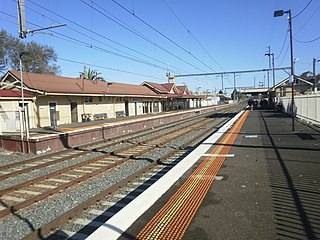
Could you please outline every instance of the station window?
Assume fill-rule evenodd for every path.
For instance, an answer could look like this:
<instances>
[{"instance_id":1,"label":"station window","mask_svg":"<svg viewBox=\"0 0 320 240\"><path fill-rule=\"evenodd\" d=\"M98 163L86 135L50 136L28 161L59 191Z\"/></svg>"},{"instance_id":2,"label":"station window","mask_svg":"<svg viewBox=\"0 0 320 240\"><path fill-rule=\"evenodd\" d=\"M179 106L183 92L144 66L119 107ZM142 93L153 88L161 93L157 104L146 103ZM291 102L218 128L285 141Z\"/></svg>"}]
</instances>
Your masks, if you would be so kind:
<instances>
[{"instance_id":1,"label":"station window","mask_svg":"<svg viewBox=\"0 0 320 240\"><path fill-rule=\"evenodd\" d=\"M86 96L85 98L85 102L93 102L93 97L91 96Z\"/></svg>"}]
</instances>

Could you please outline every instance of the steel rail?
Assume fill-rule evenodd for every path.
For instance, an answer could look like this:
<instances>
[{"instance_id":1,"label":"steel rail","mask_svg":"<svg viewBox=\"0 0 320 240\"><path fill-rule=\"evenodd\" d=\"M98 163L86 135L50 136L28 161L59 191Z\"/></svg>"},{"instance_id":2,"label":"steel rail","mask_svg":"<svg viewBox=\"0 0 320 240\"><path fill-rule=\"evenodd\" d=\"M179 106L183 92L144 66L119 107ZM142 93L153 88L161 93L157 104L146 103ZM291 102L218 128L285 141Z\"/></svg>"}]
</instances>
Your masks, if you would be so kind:
<instances>
[{"instance_id":1,"label":"steel rail","mask_svg":"<svg viewBox=\"0 0 320 240\"><path fill-rule=\"evenodd\" d=\"M106 189L93 197L85 201L79 205L69 210L60 216L50 222L45 224L28 235L23 239L28 240L40 240L44 239L47 235L55 230L60 226L65 223L69 220L76 217L80 213L96 203L102 200L107 196L112 194L116 190L121 188L132 182L136 179L141 175L152 170L156 166L163 162L178 152L182 150L186 151L185 153L192 150L189 145L201 138L202 139L207 138L207 135L210 134L218 128L218 126L223 124L230 119L223 119L218 125L211 128L207 130L203 133L190 140L177 149L173 149L169 152L162 156L156 161L151 163L147 166L141 169Z\"/></svg>"},{"instance_id":2,"label":"steel rail","mask_svg":"<svg viewBox=\"0 0 320 240\"><path fill-rule=\"evenodd\" d=\"M147 152L152 151L158 146L153 144L152 146L148 145L135 154L130 154L126 157L123 148L122 151L112 152L98 157L82 163L76 167L81 167L97 161L102 159L109 155L116 156L122 153L121 160L116 160L116 162L86 174L70 181L57 186L49 191L43 192L22 202L7 207L7 208L0 211L0 218L4 217L19 210L28 206L34 203L44 199L54 194L91 178L117 166L131 159L135 159L139 156ZM75 166L72 166L67 169L63 169L62 171L58 171L48 175L40 177L35 180L31 180L20 184L20 188L19 189L19 185L16 185L1 191L2 197L7 194L13 191L16 191L20 189L25 186L29 186L43 180L47 180L50 181L50 177L54 177L56 178L58 174L60 175L68 171L71 171L75 169ZM175 131L179 134L170 135L170 138L166 137L161 142L168 145L171 139L171 141L175 140L178 136L182 136L190 132L194 131L195 128L205 126L210 119L204 119L203 121L195 125L190 123L191 128L187 131L181 131L179 128ZM161 139L158 135L147 141L149 142ZM147 142L143 141L133 145L141 147L141 144L145 144ZM134 146L129 146L124 148L126 150L130 149Z\"/></svg>"}]
</instances>

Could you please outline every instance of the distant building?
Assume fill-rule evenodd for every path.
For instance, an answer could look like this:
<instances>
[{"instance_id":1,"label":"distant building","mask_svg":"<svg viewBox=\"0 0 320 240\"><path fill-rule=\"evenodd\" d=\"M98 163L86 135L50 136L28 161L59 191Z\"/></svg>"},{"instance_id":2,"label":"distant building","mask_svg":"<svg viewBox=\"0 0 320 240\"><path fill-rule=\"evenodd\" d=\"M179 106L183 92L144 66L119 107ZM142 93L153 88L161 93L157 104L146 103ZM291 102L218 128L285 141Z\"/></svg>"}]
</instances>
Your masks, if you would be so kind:
<instances>
[{"instance_id":1,"label":"distant building","mask_svg":"<svg viewBox=\"0 0 320 240\"><path fill-rule=\"evenodd\" d=\"M183 109L187 109L195 107L200 107L201 105L201 99L203 99L203 96L195 95L191 94L189 91L187 86L176 86L175 83L169 83L161 84L150 82L144 82L140 85L142 86L146 86L146 87L162 96L166 97L165 98L162 102L163 110L166 111L178 110Z\"/></svg>"},{"instance_id":2,"label":"distant building","mask_svg":"<svg viewBox=\"0 0 320 240\"><path fill-rule=\"evenodd\" d=\"M275 91L276 97L280 97L291 96L292 94L292 86L290 81L290 77L289 77L276 84L272 89L272 91ZM295 76L294 89L294 94L297 95L305 94L313 92L312 91L312 89L314 84L311 82L303 79L297 76Z\"/></svg>"}]
</instances>

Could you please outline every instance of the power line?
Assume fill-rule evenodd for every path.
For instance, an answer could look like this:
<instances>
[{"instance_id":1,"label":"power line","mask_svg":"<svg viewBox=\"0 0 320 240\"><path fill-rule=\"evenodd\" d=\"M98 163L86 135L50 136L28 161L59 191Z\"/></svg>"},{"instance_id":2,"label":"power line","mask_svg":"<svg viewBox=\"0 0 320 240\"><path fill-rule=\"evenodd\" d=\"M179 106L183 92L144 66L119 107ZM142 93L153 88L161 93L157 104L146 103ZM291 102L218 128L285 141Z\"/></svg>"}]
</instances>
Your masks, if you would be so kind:
<instances>
[{"instance_id":1,"label":"power line","mask_svg":"<svg viewBox=\"0 0 320 240\"><path fill-rule=\"evenodd\" d=\"M132 13L132 12L116 1L114 0L112 0L113 2L130 14L146 25L153 30L172 43L182 50L190 55L204 65L210 69L214 71L212 68L197 57L181 46L173 40L158 30L154 27L152 26L141 18L137 16L138 15ZM97 4L92 1L94 4L98 6L98 4ZM84 0L80 0L82 1Z\"/></svg>"},{"instance_id":2,"label":"power line","mask_svg":"<svg viewBox=\"0 0 320 240\"><path fill-rule=\"evenodd\" d=\"M70 42L92 49L103 52L108 54L113 55L127 59L133 61L143 64L155 67L156 68L163 70L168 70L165 68L152 63L136 58L127 56L102 48L80 40L61 33L51 30L49 31L53 33L54 33L63 37L65 38L59 38L64 40L68 39L73 41ZM37 27L41 27L40 25L32 23L28 21L26 22ZM2 13L16 19L15 16L0 11Z\"/></svg>"},{"instance_id":3,"label":"power line","mask_svg":"<svg viewBox=\"0 0 320 240\"><path fill-rule=\"evenodd\" d=\"M182 21L167 3L165 0L162 0L167 7L177 19L183 26L187 31L199 45L208 55L222 70L224 70L220 64L215 60L209 52L201 43L194 35L186 26Z\"/></svg>"},{"instance_id":4,"label":"power line","mask_svg":"<svg viewBox=\"0 0 320 240\"><path fill-rule=\"evenodd\" d=\"M287 54L289 49L289 44L286 49L285 53L279 65L280 66L282 66L282 64Z\"/></svg>"},{"instance_id":5,"label":"power line","mask_svg":"<svg viewBox=\"0 0 320 240\"><path fill-rule=\"evenodd\" d=\"M281 56L281 55L284 48L285 44L287 40L289 30L289 26L288 25L288 29L287 29L285 38L282 45L281 50L278 56L274 58L277 59Z\"/></svg>"},{"instance_id":6,"label":"power line","mask_svg":"<svg viewBox=\"0 0 320 240\"><path fill-rule=\"evenodd\" d=\"M305 26L312 18L317 12L320 8L320 4L316 9L310 16L306 22L296 31L295 30L296 33L300 32L300 31L304 26L305 28Z\"/></svg>"},{"instance_id":7,"label":"power line","mask_svg":"<svg viewBox=\"0 0 320 240\"><path fill-rule=\"evenodd\" d=\"M309 6L312 1L313 0L310 0L306 6L296 15L291 18L295 18L298 17L301 13L305 11L305 9Z\"/></svg>"},{"instance_id":8,"label":"power line","mask_svg":"<svg viewBox=\"0 0 320 240\"><path fill-rule=\"evenodd\" d=\"M147 77L160 80L164 80L161 78L159 78L148 75L138 73L124 70L112 68L104 66L88 63L70 59L60 58L58 57L57 59L64 61L65 61L69 62L83 65L96 67L109 70L125 73L126 73L139 76Z\"/></svg>"},{"instance_id":9,"label":"power line","mask_svg":"<svg viewBox=\"0 0 320 240\"><path fill-rule=\"evenodd\" d=\"M45 10L75 25L87 31L111 42L129 50L148 58L163 64L166 65L166 63L162 61L149 56L141 52L131 48L123 44L121 44L107 37L89 29L88 28L69 19L63 16L44 7L36 3L31 0L27 1L29 2L40 8ZM142 59L120 50L109 45L96 39L93 40L113 49L117 51L119 51L132 57L139 59L140 61L144 61ZM68 28L78 33L91 39L93 38L79 31L67 26L67 28ZM38 12L27 6L24 6L31 10L53 21L57 22L57 21L44 15L43 14ZM171 66L174 68L181 71L185 72L185 70L179 68L174 66ZM12 1L16 3L16 0L12 0Z\"/></svg>"},{"instance_id":10,"label":"power line","mask_svg":"<svg viewBox=\"0 0 320 240\"><path fill-rule=\"evenodd\" d=\"M49 31L56 34L57 34L66 38L68 39L66 39L53 35L51 36L61 39L86 47L100 51L108 53L111 52L105 49L94 46L90 44L71 37L54 31L52 30ZM110 70L115 71L131 74L141 76L146 77L163 80L162 78L155 77L148 75L138 73L124 70L118 69L102 66L97 65L88 63L84 63L79 61L61 58L58 57L57 59L63 60L67 61L81 64L85 64L89 66L93 66ZM16 19L16 17L10 14L8 14L2 11L0 11L1 13ZM37 27L42 27L38 25L27 21L27 23ZM13 23L16 25L17 25L17 23Z\"/></svg>"},{"instance_id":11,"label":"power line","mask_svg":"<svg viewBox=\"0 0 320 240\"><path fill-rule=\"evenodd\" d=\"M131 29L124 24L120 23L117 21L108 16L104 13L98 9L82 0L79 1L83 2L86 5L93 9L105 17L109 19L118 25L131 32L137 36L148 42L162 50L171 55L175 57L181 61L201 71L203 71L203 70L190 63L186 61L180 57L172 53L159 45L152 41L142 34L135 31ZM106 10L92 1L91 2L93 3L106 12L107 12Z\"/></svg>"},{"instance_id":12,"label":"power line","mask_svg":"<svg viewBox=\"0 0 320 240\"><path fill-rule=\"evenodd\" d=\"M302 43L311 43L316 41L320 39L320 36L312 40L306 41L302 41L295 38L292 38L296 41Z\"/></svg>"}]
</instances>

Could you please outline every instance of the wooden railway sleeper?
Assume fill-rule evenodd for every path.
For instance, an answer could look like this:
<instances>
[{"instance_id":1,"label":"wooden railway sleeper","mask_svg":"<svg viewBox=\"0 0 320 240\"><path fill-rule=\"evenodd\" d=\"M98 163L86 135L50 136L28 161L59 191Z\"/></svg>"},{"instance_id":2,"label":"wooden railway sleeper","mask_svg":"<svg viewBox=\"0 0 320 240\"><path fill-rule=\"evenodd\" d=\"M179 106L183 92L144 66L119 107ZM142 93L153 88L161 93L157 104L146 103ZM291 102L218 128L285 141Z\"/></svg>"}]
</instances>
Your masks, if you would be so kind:
<instances>
[{"instance_id":1,"label":"wooden railway sleeper","mask_svg":"<svg viewBox=\"0 0 320 240\"><path fill-rule=\"evenodd\" d=\"M101 169L93 171L89 174L84 175L78 178L66 183L59 185L55 188L31 198L12 206L8 206L5 210L0 210L0 218L2 218L21 209L26 207L34 203L44 199L52 195L57 193L61 190L63 190L72 186L76 183L80 183L102 173L123 163L129 160L129 158L125 158L123 159L118 161L107 166L101 168Z\"/></svg>"}]
</instances>

